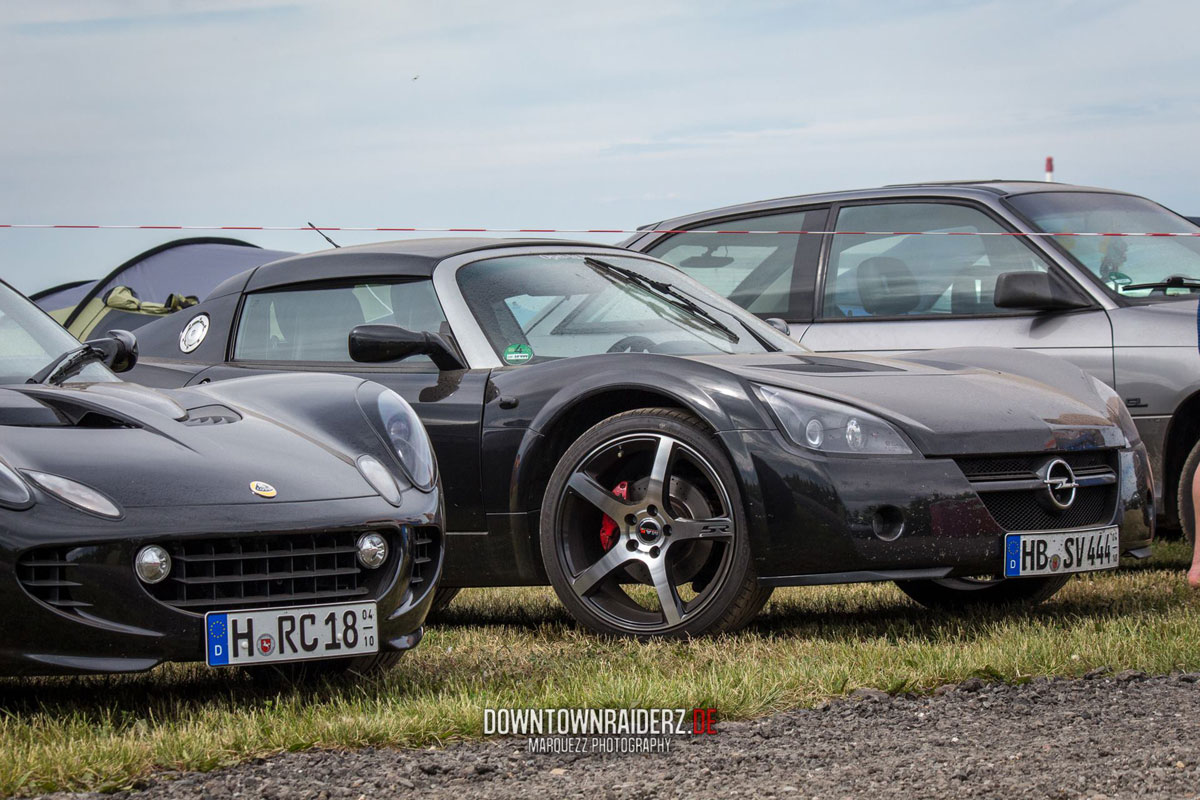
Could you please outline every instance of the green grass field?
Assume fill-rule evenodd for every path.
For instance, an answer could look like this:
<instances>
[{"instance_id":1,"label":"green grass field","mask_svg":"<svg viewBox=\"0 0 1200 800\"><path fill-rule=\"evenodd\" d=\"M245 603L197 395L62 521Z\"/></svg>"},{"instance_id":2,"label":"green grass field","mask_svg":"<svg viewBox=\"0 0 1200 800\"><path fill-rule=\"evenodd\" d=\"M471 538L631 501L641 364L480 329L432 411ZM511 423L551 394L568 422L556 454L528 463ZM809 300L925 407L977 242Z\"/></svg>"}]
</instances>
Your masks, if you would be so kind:
<instances>
[{"instance_id":1,"label":"green grass field","mask_svg":"<svg viewBox=\"0 0 1200 800\"><path fill-rule=\"evenodd\" d=\"M722 718L744 718L811 704L867 685L889 691L924 691L972 676L1015 682L1042 675L1078 676L1100 665L1158 673L1200 669L1200 597L1183 584L1188 552L1182 543L1159 544L1154 557L1114 573L1076 579L1041 608L1012 613L934 614L915 606L890 584L781 590L753 626L734 636L681 643L639 643L601 640L574 629L549 589L477 590L463 593L416 650L385 678L356 684L327 684L308 689L266 690L235 674L198 667L168 667L141 677L0 681L0 796L51 791L122 788L155 771L213 768L280 751L373 745L426 746L480 735L484 707L717 707Z\"/></svg>"}]
</instances>

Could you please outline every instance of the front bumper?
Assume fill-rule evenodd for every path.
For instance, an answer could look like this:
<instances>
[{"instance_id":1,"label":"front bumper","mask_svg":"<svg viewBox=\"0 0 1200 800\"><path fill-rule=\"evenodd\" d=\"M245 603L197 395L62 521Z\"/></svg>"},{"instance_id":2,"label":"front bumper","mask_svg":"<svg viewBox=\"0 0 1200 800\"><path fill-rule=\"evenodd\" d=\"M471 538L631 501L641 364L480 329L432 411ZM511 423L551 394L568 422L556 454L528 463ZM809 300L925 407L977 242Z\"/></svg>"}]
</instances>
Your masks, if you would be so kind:
<instances>
[{"instance_id":1,"label":"front bumper","mask_svg":"<svg viewBox=\"0 0 1200 800\"><path fill-rule=\"evenodd\" d=\"M26 512L0 512L0 606L4 611L0 634L0 674L31 675L144 671L166 661L203 661L205 657L204 611L324 604L334 599L289 599L283 582L283 597L271 602L248 601L244 606L227 604L211 608L164 591L173 578L149 588L133 573L133 556L147 543L179 550L205 542L272 541L373 530L384 532L393 546L387 562L363 580L369 591L355 599L378 602L382 649L405 650L417 645L442 567L443 519L440 491L424 494L410 489L399 509L376 497L328 501L129 509L121 521L102 520L75 511L59 503L40 503ZM305 564L301 557L289 563Z\"/></svg>"},{"instance_id":2,"label":"front bumper","mask_svg":"<svg viewBox=\"0 0 1200 800\"><path fill-rule=\"evenodd\" d=\"M776 431L741 431L721 435L737 466L750 527L751 546L759 579L768 586L967 576L1002 573L1004 536L1008 533L1028 530L1001 527L955 459L930 457L827 457L795 447ZM1140 444L1115 451L1113 469L1117 475L1116 496L1101 518L1080 528L1119 525L1123 553L1148 546L1154 533L1154 489L1146 452ZM887 522L902 519L899 531Z\"/></svg>"}]
</instances>

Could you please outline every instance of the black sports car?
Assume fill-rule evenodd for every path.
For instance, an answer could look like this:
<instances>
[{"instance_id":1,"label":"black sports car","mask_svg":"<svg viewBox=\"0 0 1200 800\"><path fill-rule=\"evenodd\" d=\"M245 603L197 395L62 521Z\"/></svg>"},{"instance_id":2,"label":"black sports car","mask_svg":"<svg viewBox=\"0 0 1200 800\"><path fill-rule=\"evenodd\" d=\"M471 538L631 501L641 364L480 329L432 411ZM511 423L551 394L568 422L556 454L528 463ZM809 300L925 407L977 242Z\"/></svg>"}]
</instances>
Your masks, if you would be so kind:
<instances>
[{"instance_id":1,"label":"black sports car","mask_svg":"<svg viewBox=\"0 0 1200 800\"><path fill-rule=\"evenodd\" d=\"M1124 408L1112 391L1063 361L1005 350L949 350L889 359L815 354L661 261L612 247L540 240L440 239L351 247L284 259L230 278L199 305L141 328L144 358L136 379L159 385L195 384L270 371L344 372L380 381L408 399L424 421L442 466L447 496L447 593L455 587L551 583L572 614L596 631L639 636L688 635L736 628L757 613L774 586L892 580L924 604L1033 601L1050 596L1076 571L1115 567L1121 552L1143 553L1152 535L1153 490L1144 450Z\"/></svg>"},{"instance_id":2,"label":"black sports car","mask_svg":"<svg viewBox=\"0 0 1200 800\"><path fill-rule=\"evenodd\" d=\"M339 375L269 376L173 391L156 391L125 382L113 375L134 365L138 347L131 334L120 331L83 345L16 291L0 282L0 610L0 674L23 675L143 671L166 661L201 661L293 676L382 669L419 642L442 562L442 501L431 449L417 417L404 400L379 384Z\"/></svg>"}]
</instances>

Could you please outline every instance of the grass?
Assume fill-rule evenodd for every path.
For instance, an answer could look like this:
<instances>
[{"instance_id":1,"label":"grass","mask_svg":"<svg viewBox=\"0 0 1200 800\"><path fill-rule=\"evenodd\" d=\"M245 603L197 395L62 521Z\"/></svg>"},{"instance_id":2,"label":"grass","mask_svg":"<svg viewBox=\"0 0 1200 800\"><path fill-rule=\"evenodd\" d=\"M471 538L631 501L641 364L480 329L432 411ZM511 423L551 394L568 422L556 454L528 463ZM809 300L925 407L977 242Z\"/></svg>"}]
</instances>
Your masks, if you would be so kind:
<instances>
[{"instance_id":1,"label":"grass","mask_svg":"<svg viewBox=\"0 0 1200 800\"><path fill-rule=\"evenodd\" d=\"M155 770L208 770L267 754L318 747L425 746L480 736L484 707L717 707L722 718L744 718L811 704L865 686L896 691L923 691L972 676L1018 682L1037 675L1078 676L1100 665L1158 673L1200 669L1200 599L1183 584L1188 552L1182 543L1165 543L1148 562L1133 562L1119 572L1074 579L1058 596L1037 609L1011 613L937 614L921 610L889 584L780 590L753 626L734 636L681 643L640 643L600 640L574 629L548 588L465 591L414 652L384 678L355 684L331 683L308 689L266 690L232 673L174 665L145 675L119 678L0 680L0 796L67 790L112 790L128 787Z\"/></svg>"}]
</instances>

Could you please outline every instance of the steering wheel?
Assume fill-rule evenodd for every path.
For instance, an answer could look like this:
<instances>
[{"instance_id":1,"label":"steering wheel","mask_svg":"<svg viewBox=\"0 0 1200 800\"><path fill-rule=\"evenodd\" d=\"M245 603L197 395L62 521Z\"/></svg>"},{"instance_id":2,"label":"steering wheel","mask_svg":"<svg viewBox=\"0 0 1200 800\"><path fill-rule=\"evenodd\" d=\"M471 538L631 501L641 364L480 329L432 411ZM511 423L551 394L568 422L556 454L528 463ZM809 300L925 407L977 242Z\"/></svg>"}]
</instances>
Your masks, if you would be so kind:
<instances>
[{"instance_id":1,"label":"steering wheel","mask_svg":"<svg viewBox=\"0 0 1200 800\"><path fill-rule=\"evenodd\" d=\"M606 353L635 352L648 352L655 346L655 342L647 337L639 335L630 335L620 339L607 349Z\"/></svg>"}]
</instances>

